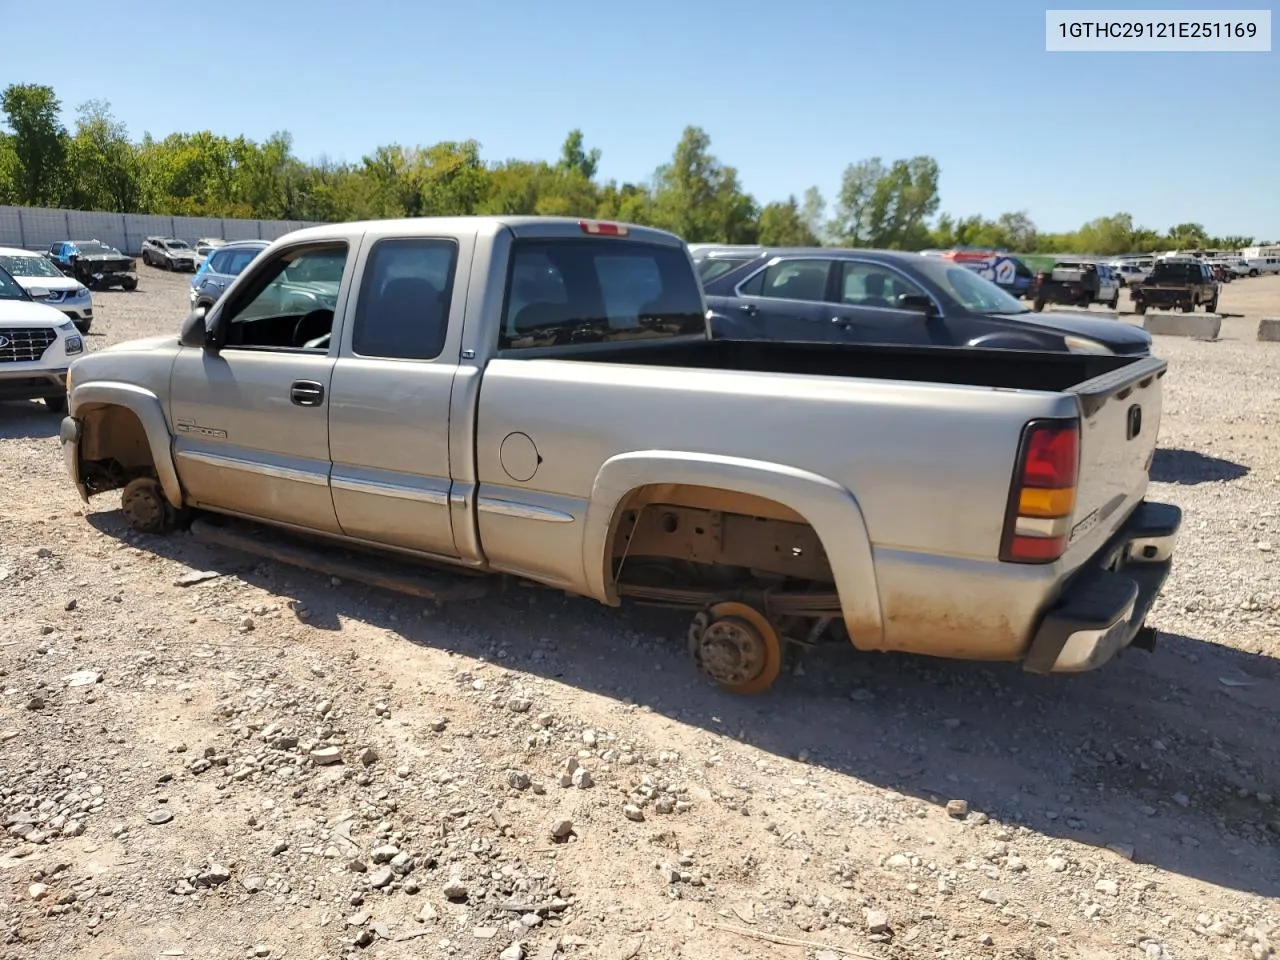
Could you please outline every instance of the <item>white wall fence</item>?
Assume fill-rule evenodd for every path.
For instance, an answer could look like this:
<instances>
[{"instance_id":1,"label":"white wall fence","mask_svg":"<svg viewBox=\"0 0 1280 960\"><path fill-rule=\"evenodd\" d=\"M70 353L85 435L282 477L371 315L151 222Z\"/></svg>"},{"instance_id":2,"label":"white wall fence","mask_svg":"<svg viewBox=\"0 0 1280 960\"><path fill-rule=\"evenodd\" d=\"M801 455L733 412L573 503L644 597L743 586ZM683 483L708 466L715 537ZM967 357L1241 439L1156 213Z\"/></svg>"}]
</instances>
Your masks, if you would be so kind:
<instances>
[{"instance_id":1,"label":"white wall fence","mask_svg":"<svg viewBox=\"0 0 1280 960\"><path fill-rule=\"evenodd\" d=\"M60 241L96 239L131 255L138 255L145 236L157 235L180 238L191 242L200 238L219 238L228 240L255 239L273 240L289 232L317 224L300 221L274 221L131 214L6 206L0 205L0 245L46 250L50 244Z\"/></svg>"}]
</instances>

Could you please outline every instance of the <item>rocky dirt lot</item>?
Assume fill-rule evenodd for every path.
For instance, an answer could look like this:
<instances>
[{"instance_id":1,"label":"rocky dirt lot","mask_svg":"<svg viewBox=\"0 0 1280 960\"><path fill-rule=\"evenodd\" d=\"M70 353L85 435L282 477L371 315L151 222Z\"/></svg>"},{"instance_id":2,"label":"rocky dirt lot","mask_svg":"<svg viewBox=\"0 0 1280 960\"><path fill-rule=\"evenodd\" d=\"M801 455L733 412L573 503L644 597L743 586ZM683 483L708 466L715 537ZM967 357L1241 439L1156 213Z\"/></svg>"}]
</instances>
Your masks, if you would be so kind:
<instances>
[{"instance_id":1,"label":"rocky dirt lot","mask_svg":"<svg viewBox=\"0 0 1280 960\"><path fill-rule=\"evenodd\" d=\"M1253 342L1257 316L1280 313L1280 277L1231 284L1221 341L1158 340L1171 364L1153 494L1187 510L1175 571L1152 618L1163 634L1155 654L1132 653L1094 676L1051 680L997 667L857 654L839 645L813 654L764 697L733 699L698 680L684 654L684 616L635 608L621 613L535 589L445 608L204 547L187 538L132 535L109 497L85 511L64 477L53 417L37 404L0 404L0 958L450 957L468 960L805 958L1269 958L1280 937L1280 345ZM176 329L186 312L186 279L143 267L138 293L99 293L93 346Z\"/></svg>"}]
</instances>

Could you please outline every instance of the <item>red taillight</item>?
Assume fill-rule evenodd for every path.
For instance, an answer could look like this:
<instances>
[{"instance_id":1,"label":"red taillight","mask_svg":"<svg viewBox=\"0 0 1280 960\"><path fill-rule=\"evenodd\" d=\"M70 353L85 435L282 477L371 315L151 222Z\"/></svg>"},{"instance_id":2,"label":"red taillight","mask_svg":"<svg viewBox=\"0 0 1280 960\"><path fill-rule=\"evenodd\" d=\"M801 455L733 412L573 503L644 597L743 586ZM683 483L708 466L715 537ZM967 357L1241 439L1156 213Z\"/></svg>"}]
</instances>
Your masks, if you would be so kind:
<instances>
[{"instance_id":1,"label":"red taillight","mask_svg":"<svg viewBox=\"0 0 1280 960\"><path fill-rule=\"evenodd\" d=\"M1010 562L1041 563L1054 561L1064 553L1069 540L1071 519L1074 511L1079 464L1079 422L1073 421L1040 421L1029 424L1024 434L1007 515L1001 559Z\"/></svg>"},{"instance_id":2,"label":"red taillight","mask_svg":"<svg viewBox=\"0 0 1280 960\"><path fill-rule=\"evenodd\" d=\"M611 236L627 236L628 228L624 225L608 222L580 220L579 225L583 232L594 235Z\"/></svg>"},{"instance_id":3,"label":"red taillight","mask_svg":"<svg viewBox=\"0 0 1280 960\"><path fill-rule=\"evenodd\" d=\"M1078 478L1079 434L1077 423L1073 422L1070 426L1034 426L1028 431L1022 465L1022 485L1040 488L1056 488L1075 487Z\"/></svg>"}]
</instances>

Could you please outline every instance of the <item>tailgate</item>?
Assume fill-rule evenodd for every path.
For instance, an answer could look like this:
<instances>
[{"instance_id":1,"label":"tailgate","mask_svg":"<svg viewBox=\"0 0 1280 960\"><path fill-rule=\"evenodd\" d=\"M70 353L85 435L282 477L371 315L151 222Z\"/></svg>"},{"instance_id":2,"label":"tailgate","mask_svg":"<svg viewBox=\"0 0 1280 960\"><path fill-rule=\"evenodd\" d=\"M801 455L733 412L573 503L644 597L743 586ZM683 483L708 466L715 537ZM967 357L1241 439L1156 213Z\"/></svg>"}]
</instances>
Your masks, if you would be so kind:
<instances>
[{"instance_id":1,"label":"tailgate","mask_svg":"<svg viewBox=\"0 0 1280 960\"><path fill-rule=\"evenodd\" d=\"M1079 283L1083 280L1085 273L1083 270L1076 268L1054 268L1051 273L1051 279L1057 282L1070 283Z\"/></svg>"},{"instance_id":2,"label":"tailgate","mask_svg":"<svg viewBox=\"0 0 1280 960\"><path fill-rule=\"evenodd\" d=\"M1070 568L1080 565L1101 547L1142 500L1147 489L1149 468L1155 451L1162 410L1162 385L1168 362L1155 357L1145 357L1073 388L1081 410L1079 475L1073 525L1064 562Z\"/></svg>"}]
</instances>

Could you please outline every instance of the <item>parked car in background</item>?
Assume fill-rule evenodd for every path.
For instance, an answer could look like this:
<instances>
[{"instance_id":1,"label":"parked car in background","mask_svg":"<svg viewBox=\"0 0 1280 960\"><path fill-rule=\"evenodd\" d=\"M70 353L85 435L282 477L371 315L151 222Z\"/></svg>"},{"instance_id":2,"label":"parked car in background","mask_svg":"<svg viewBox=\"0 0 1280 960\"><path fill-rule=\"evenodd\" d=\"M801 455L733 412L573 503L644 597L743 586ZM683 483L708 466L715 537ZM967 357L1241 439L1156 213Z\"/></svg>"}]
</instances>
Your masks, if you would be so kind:
<instances>
[{"instance_id":1,"label":"parked car in background","mask_svg":"<svg viewBox=\"0 0 1280 960\"><path fill-rule=\"evenodd\" d=\"M1130 294L1136 313L1143 314L1150 308L1177 308L1189 313L1201 305L1209 313L1216 312L1218 302L1219 286L1207 264L1197 259L1179 257L1159 260L1147 281L1133 287Z\"/></svg>"},{"instance_id":2,"label":"parked car in background","mask_svg":"<svg viewBox=\"0 0 1280 960\"><path fill-rule=\"evenodd\" d=\"M33 287L29 292L0 265L0 400L24 400L41 399L52 412L64 412L67 405L66 377L71 359L85 352L83 341L72 322L58 310L42 302L45 288Z\"/></svg>"},{"instance_id":3,"label":"parked car in background","mask_svg":"<svg viewBox=\"0 0 1280 960\"><path fill-rule=\"evenodd\" d=\"M0 264L30 295L33 290L41 294L37 299L57 309L70 319L82 334L88 333L92 325L93 307L91 294L87 287L79 281L63 274L53 262L44 254L19 248L0 247Z\"/></svg>"},{"instance_id":4,"label":"parked car in background","mask_svg":"<svg viewBox=\"0 0 1280 960\"><path fill-rule=\"evenodd\" d=\"M177 270L194 272L196 268L197 255L195 250L183 240L163 237L147 237L142 246L142 258L145 264L169 270Z\"/></svg>"},{"instance_id":5,"label":"parked car in background","mask_svg":"<svg viewBox=\"0 0 1280 960\"><path fill-rule=\"evenodd\" d=\"M1051 270L1037 272L1027 296L1033 301L1033 309L1038 312L1049 304L1071 305L1088 307L1091 303L1102 303L1114 310L1118 306L1119 290L1119 280L1106 265L1087 261L1073 261L1063 260L1055 263Z\"/></svg>"},{"instance_id":6,"label":"parked car in background","mask_svg":"<svg viewBox=\"0 0 1280 960\"><path fill-rule=\"evenodd\" d=\"M119 286L128 292L136 289L138 280L135 272L135 260L97 239L76 241L65 240L52 243L46 253L64 275L73 277L91 290Z\"/></svg>"},{"instance_id":7,"label":"parked car in background","mask_svg":"<svg viewBox=\"0 0 1280 960\"><path fill-rule=\"evenodd\" d=\"M189 295L192 307L211 307L221 296L229 285L262 250L269 246L269 241L261 240L230 241L212 253L193 278Z\"/></svg>"},{"instance_id":8,"label":"parked car in background","mask_svg":"<svg viewBox=\"0 0 1280 960\"><path fill-rule=\"evenodd\" d=\"M1120 286L1126 286L1136 282L1141 282L1146 279L1150 272L1152 265L1145 265L1139 262L1129 261L1116 261L1109 265L1116 276Z\"/></svg>"},{"instance_id":9,"label":"parked car in background","mask_svg":"<svg viewBox=\"0 0 1280 960\"><path fill-rule=\"evenodd\" d=\"M198 266L203 265L214 251L226 245L227 241L219 238L200 238L195 241L194 248L196 254Z\"/></svg>"},{"instance_id":10,"label":"parked car in background","mask_svg":"<svg viewBox=\"0 0 1280 960\"><path fill-rule=\"evenodd\" d=\"M1065 313L1033 313L1018 300L967 267L940 257L911 253L830 248L708 248L692 251L711 313L712 335L723 338L882 344L922 344L1138 355L1150 353L1151 337L1137 327Z\"/></svg>"}]
</instances>

